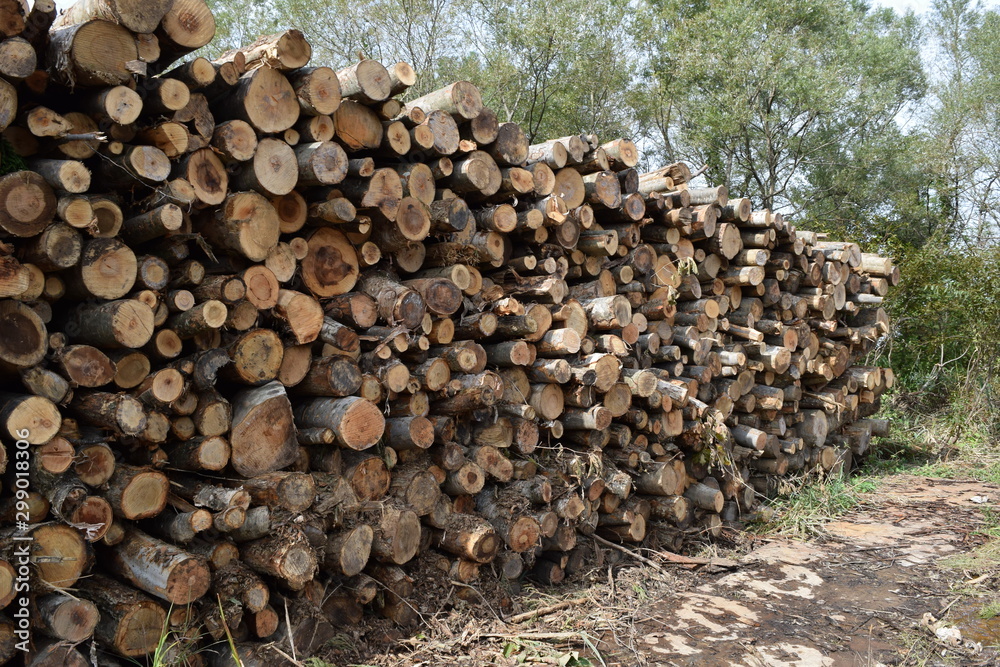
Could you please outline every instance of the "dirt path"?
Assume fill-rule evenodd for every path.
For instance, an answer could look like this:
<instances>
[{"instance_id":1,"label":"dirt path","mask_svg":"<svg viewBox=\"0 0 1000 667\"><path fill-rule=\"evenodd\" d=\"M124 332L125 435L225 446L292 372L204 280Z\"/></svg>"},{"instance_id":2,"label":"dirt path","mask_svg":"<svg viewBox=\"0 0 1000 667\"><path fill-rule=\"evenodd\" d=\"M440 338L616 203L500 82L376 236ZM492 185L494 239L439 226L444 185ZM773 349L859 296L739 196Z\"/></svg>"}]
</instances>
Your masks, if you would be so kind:
<instances>
[{"instance_id":1,"label":"dirt path","mask_svg":"<svg viewBox=\"0 0 1000 667\"><path fill-rule=\"evenodd\" d=\"M986 484L901 476L884 479L871 504L824 526L829 538L811 542L770 542L741 558L741 566L723 574L703 575L695 586L654 602L649 617L642 622L629 656L605 643L611 665L666 665L816 666L916 664L1000 665L1000 618L981 620L977 613L984 602L955 592L955 586L968 579L960 569L940 567L939 560L970 552L986 540L975 531L983 524L983 506L998 506L1000 489ZM940 641L928 624L941 618L961 631L961 641Z\"/></svg>"}]
</instances>

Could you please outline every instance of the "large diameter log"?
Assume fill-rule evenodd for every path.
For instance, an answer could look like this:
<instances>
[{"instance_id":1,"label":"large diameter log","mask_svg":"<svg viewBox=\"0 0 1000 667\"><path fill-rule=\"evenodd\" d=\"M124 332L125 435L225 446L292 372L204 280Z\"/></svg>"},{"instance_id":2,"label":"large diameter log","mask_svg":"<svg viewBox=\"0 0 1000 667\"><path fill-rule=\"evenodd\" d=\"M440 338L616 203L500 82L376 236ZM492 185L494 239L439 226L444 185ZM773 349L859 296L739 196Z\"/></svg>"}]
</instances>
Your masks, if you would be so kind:
<instances>
[{"instance_id":1,"label":"large diameter log","mask_svg":"<svg viewBox=\"0 0 1000 667\"><path fill-rule=\"evenodd\" d=\"M174 169L174 175L187 181L193 190L194 197L203 204L212 206L222 203L228 193L228 175L222 162L211 148L202 148L192 152L178 162Z\"/></svg>"},{"instance_id":2,"label":"large diameter log","mask_svg":"<svg viewBox=\"0 0 1000 667\"><path fill-rule=\"evenodd\" d=\"M299 171L294 150L284 141L270 136L260 139L252 159L241 164L233 179L233 189L243 190L252 189L270 197L286 195L294 189L298 181Z\"/></svg>"},{"instance_id":3,"label":"large diameter log","mask_svg":"<svg viewBox=\"0 0 1000 667\"><path fill-rule=\"evenodd\" d=\"M529 149L529 141L524 131L518 123L509 122L500 124L496 140L487 148L488 153L501 165L512 166L520 166L527 160Z\"/></svg>"},{"instance_id":4,"label":"large diameter log","mask_svg":"<svg viewBox=\"0 0 1000 667\"><path fill-rule=\"evenodd\" d=\"M262 134L281 133L295 125L300 113L299 105L295 91L289 81L281 71L267 67L260 67L243 75L236 87L213 107L213 111L221 119L226 120L239 119L247 122Z\"/></svg>"},{"instance_id":5,"label":"large diameter log","mask_svg":"<svg viewBox=\"0 0 1000 667\"><path fill-rule=\"evenodd\" d=\"M404 285L414 289L421 295L428 310L432 313L439 316L449 316L455 313L462 305L462 292L450 279L443 278L423 278L405 281Z\"/></svg>"},{"instance_id":6,"label":"large diameter log","mask_svg":"<svg viewBox=\"0 0 1000 667\"><path fill-rule=\"evenodd\" d=\"M107 300L117 299L126 295L132 288L136 280L138 265L134 251L116 238L95 238L84 243L80 261L76 268L76 275L80 280L70 287L72 292L89 295Z\"/></svg>"},{"instance_id":7,"label":"large diameter log","mask_svg":"<svg viewBox=\"0 0 1000 667\"><path fill-rule=\"evenodd\" d=\"M108 559L101 562L113 572L141 590L174 604L182 605L189 604L202 597L208 590L211 580L209 569L204 558L190 554L172 545L152 537L134 528L127 528L123 541L106 551Z\"/></svg>"},{"instance_id":8,"label":"large diameter log","mask_svg":"<svg viewBox=\"0 0 1000 667\"><path fill-rule=\"evenodd\" d=\"M161 55L156 64L158 69L164 69L182 56L208 44L215 35L216 24L212 11L204 0L174 0L155 33L161 49Z\"/></svg>"},{"instance_id":9,"label":"large diameter log","mask_svg":"<svg viewBox=\"0 0 1000 667\"><path fill-rule=\"evenodd\" d=\"M75 385L84 387L95 388L109 383L114 379L116 370L115 366L107 356L98 349L88 345L70 345L57 350L54 356L56 362L62 370L64 375Z\"/></svg>"},{"instance_id":10,"label":"large diameter log","mask_svg":"<svg viewBox=\"0 0 1000 667\"><path fill-rule=\"evenodd\" d=\"M610 171L601 171L583 177L586 199L589 203L603 206L610 209L616 209L621 206L622 200L621 186L616 175Z\"/></svg>"},{"instance_id":11,"label":"large diameter log","mask_svg":"<svg viewBox=\"0 0 1000 667\"><path fill-rule=\"evenodd\" d=\"M340 105L342 100L342 90L339 79L335 71L327 67L304 67L288 75L290 82L295 90L302 114L313 117L328 116L334 113Z\"/></svg>"},{"instance_id":12,"label":"large diameter log","mask_svg":"<svg viewBox=\"0 0 1000 667\"><path fill-rule=\"evenodd\" d=\"M296 458L298 451L291 405L284 388L279 382L274 381L263 386L245 390L236 394L232 399L233 425L230 433L231 463L235 471L245 477L253 477L280 469L292 463Z\"/></svg>"},{"instance_id":13,"label":"large diameter log","mask_svg":"<svg viewBox=\"0 0 1000 667\"><path fill-rule=\"evenodd\" d=\"M33 396L17 394L0 393L0 429L12 442L22 440L34 445L41 445L52 439L58 431L61 417L58 407L50 400L41 396ZM6 457L0 457L5 463Z\"/></svg>"},{"instance_id":14,"label":"large diameter log","mask_svg":"<svg viewBox=\"0 0 1000 667\"><path fill-rule=\"evenodd\" d=\"M375 112L363 105L350 100L344 100L333 115L334 124L336 135L347 150L352 151L377 149L382 143L384 129L380 120Z\"/></svg>"},{"instance_id":15,"label":"large diameter log","mask_svg":"<svg viewBox=\"0 0 1000 667\"><path fill-rule=\"evenodd\" d=\"M717 513L721 512L725 501L723 493L719 490L700 482L696 482L687 488L683 495L697 507Z\"/></svg>"},{"instance_id":16,"label":"large diameter log","mask_svg":"<svg viewBox=\"0 0 1000 667\"><path fill-rule=\"evenodd\" d=\"M317 398L300 402L295 409L296 424L301 427L328 428L333 431L340 446L355 450L364 450L376 444L385 430L385 419L376 405L362 398L355 397L343 398Z\"/></svg>"},{"instance_id":17,"label":"large diameter log","mask_svg":"<svg viewBox=\"0 0 1000 667\"><path fill-rule=\"evenodd\" d=\"M612 170L619 171L636 166L639 161L639 153L635 145L632 141L625 139L617 139L601 145L601 147L605 152Z\"/></svg>"},{"instance_id":18,"label":"large diameter log","mask_svg":"<svg viewBox=\"0 0 1000 667\"><path fill-rule=\"evenodd\" d=\"M57 81L68 86L112 86L131 82L133 74L128 68L128 64L139 59L135 38L126 27L107 20L90 20L50 31L47 59L52 65L52 74ZM140 1L136 5L145 4Z\"/></svg>"},{"instance_id":19,"label":"large diameter log","mask_svg":"<svg viewBox=\"0 0 1000 667\"><path fill-rule=\"evenodd\" d=\"M356 249L342 233L329 227L323 227L316 230L308 239L308 253L301 263L301 274L304 285L317 297L328 297L349 292L354 286L358 278L359 266Z\"/></svg>"},{"instance_id":20,"label":"large diameter log","mask_svg":"<svg viewBox=\"0 0 1000 667\"><path fill-rule=\"evenodd\" d=\"M307 509L313 504L316 494L316 487L313 477L304 473L296 472L278 471L243 480L241 486L248 491L254 504L267 506L274 509L283 509L293 512L301 512Z\"/></svg>"},{"instance_id":21,"label":"large diameter log","mask_svg":"<svg viewBox=\"0 0 1000 667\"><path fill-rule=\"evenodd\" d=\"M80 596L95 603L100 613L95 635L100 642L118 654L128 658L138 658L154 651L166 624L167 614L161 606L134 589L104 575L95 575L80 582Z\"/></svg>"},{"instance_id":22,"label":"large diameter log","mask_svg":"<svg viewBox=\"0 0 1000 667\"><path fill-rule=\"evenodd\" d=\"M360 290L376 300L378 314L386 323L393 324L400 323L408 329L415 329L421 323L426 312L426 306L421 295L416 290L399 284L390 273L382 271L374 271L365 273L360 282Z\"/></svg>"},{"instance_id":23,"label":"large diameter log","mask_svg":"<svg viewBox=\"0 0 1000 667\"><path fill-rule=\"evenodd\" d=\"M368 563L371 552L374 532L371 526L361 524L331 537L327 543L323 563L323 567L337 574L342 574L346 576L354 576L360 574Z\"/></svg>"},{"instance_id":24,"label":"large diameter log","mask_svg":"<svg viewBox=\"0 0 1000 667\"><path fill-rule=\"evenodd\" d=\"M54 30L96 19L117 23L136 33L152 33L157 27L166 14L172 3L171 0L78 0L62 12L51 25Z\"/></svg>"},{"instance_id":25,"label":"large diameter log","mask_svg":"<svg viewBox=\"0 0 1000 667\"><path fill-rule=\"evenodd\" d=\"M310 343L318 339L323 323L323 311L318 301L310 295L292 290L280 290L277 303L274 312L283 322L291 339L298 345Z\"/></svg>"},{"instance_id":26,"label":"large diameter log","mask_svg":"<svg viewBox=\"0 0 1000 667\"><path fill-rule=\"evenodd\" d=\"M418 516L410 508L387 505L382 509L378 522L373 526L374 533L371 549L372 555L382 562L400 565L410 561L417 554L420 544L421 525Z\"/></svg>"},{"instance_id":27,"label":"large diameter log","mask_svg":"<svg viewBox=\"0 0 1000 667\"><path fill-rule=\"evenodd\" d=\"M19 171L0 176L0 228L12 235L22 237L34 236L44 229L56 211L57 201L51 187L47 184L42 176L32 171Z\"/></svg>"},{"instance_id":28,"label":"large diameter log","mask_svg":"<svg viewBox=\"0 0 1000 667\"><path fill-rule=\"evenodd\" d=\"M29 527L20 537L29 537L31 561L34 567L34 575L39 583L45 586L45 590L54 589L62 590L73 587L92 564L92 551L88 547L81 531L59 522L50 522ZM12 528L0 531L0 552L7 553L9 558L19 542L14 540L15 534Z\"/></svg>"},{"instance_id":29,"label":"large diameter log","mask_svg":"<svg viewBox=\"0 0 1000 667\"><path fill-rule=\"evenodd\" d=\"M265 197L255 192L242 192L229 195L222 206L215 212L214 219L204 225L201 231L213 245L239 254L254 262L263 262L277 244L280 234L280 221L274 207Z\"/></svg>"},{"instance_id":30,"label":"large diameter log","mask_svg":"<svg viewBox=\"0 0 1000 667\"><path fill-rule=\"evenodd\" d=\"M163 473L150 469L118 464L108 483L108 487L105 496L114 511L115 515L124 519L135 520L154 517L162 512L167 502L169 481Z\"/></svg>"},{"instance_id":31,"label":"large diameter log","mask_svg":"<svg viewBox=\"0 0 1000 667\"><path fill-rule=\"evenodd\" d=\"M671 496L678 492L679 481L671 463L653 463L642 473L635 478L635 487L639 492L659 496Z\"/></svg>"}]
</instances>

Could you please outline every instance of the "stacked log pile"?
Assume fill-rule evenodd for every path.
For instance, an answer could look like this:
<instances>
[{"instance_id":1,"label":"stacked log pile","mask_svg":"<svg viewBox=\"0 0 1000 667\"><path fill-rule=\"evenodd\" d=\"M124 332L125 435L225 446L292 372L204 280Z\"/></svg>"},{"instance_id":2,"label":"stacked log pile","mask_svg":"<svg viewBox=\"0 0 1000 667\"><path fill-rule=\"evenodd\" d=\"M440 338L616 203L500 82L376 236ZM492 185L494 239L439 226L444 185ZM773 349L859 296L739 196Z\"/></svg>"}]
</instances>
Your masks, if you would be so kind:
<instances>
[{"instance_id":1,"label":"stacked log pile","mask_svg":"<svg viewBox=\"0 0 1000 667\"><path fill-rule=\"evenodd\" d=\"M415 624L414 567L432 567L465 584L488 573L555 584L582 563L584 535L637 544L652 532L668 547L739 520L787 474L847 468L885 424L871 418L893 373L858 363L889 326L880 301L899 276L891 261L801 229L721 187L695 187L684 163L640 175L633 143L573 135L531 145L519 125L499 121L470 82L459 82L404 103L399 99L416 80L410 66L364 60L342 71L310 65L310 46L298 31L271 35L212 60L183 57L210 41L215 27L204 0L82 0L57 18L51 1L37 0L30 12L4 1L0 55L0 118L5 140L0 181L0 362L5 384L0 399L0 468L6 468L0 511L0 664L17 653L13 610L19 544L30 537L31 665L88 664L82 642L93 636L101 655L135 658L153 652L165 631L173 660L200 665L204 647L234 637L252 665L254 641L293 637L300 652L371 610L404 625Z\"/></svg>"}]
</instances>

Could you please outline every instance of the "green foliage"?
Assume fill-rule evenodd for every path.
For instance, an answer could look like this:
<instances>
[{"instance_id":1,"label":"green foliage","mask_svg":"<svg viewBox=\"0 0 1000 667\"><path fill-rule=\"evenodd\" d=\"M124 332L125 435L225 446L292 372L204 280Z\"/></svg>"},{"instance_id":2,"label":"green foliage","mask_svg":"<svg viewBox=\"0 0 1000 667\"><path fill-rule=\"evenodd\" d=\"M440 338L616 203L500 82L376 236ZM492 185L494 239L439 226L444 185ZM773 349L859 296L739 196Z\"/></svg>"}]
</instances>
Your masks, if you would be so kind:
<instances>
[{"instance_id":1,"label":"green foliage","mask_svg":"<svg viewBox=\"0 0 1000 667\"><path fill-rule=\"evenodd\" d=\"M970 363L980 364L986 370L991 370L1000 352L1000 338L996 335L1000 324L1000 248L989 247L972 251L965 251L946 245L935 238L922 247L903 249L899 260L908 268L902 275L901 284L888 303L894 324L893 342L889 358L898 371L914 380L923 379L920 374L940 376L957 359L966 359L965 368Z\"/></svg>"},{"instance_id":2,"label":"green foliage","mask_svg":"<svg viewBox=\"0 0 1000 667\"><path fill-rule=\"evenodd\" d=\"M1000 616L1000 600L996 600L983 606L979 612L979 617L985 620L993 619Z\"/></svg>"},{"instance_id":3,"label":"green foliage","mask_svg":"<svg viewBox=\"0 0 1000 667\"><path fill-rule=\"evenodd\" d=\"M11 145L6 139L0 138L0 175L4 175L10 173L27 169L26 163L22 157L16 153Z\"/></svg>"},{"instance_id":4,"label":"green foliage","mask_svg":"<svg viewBox=\"0 0 1000 667\"><path fill-rule=\"evenodd\" d=\"M822 221L839 210L856 184L895 164L892 158L879 150L901 134L893 119L905 105L922 97L925 84L918 53L917 26L912 16L901 18L887 10L871 11L862 3L845 0L770 0L754 3L732 0L707 3L658 0L650 3L651 73L659 85L657 104L670 103L673 127L661 128L664 158L685 158L707 166L710 182L728 182L733 193L752 197L759 206L782 208Z\"/></svg>"},{"instance_id":5,"label":"green foliage","mask_svg":"<svg viewBox=\"0 0 1000 667\"><path fill-rule=\"evenodd\" d=\"M823 525L855 508L862 502L864 494L873 492L877 487L877 480L869 477L855 477L846 480L839 476L817 479L813 477L790 483L769 505L770 511L760 513L755 523L750 525L751 530L760 534L793 536L803 538L824 534Z\"/></svg>"}]
</instances>

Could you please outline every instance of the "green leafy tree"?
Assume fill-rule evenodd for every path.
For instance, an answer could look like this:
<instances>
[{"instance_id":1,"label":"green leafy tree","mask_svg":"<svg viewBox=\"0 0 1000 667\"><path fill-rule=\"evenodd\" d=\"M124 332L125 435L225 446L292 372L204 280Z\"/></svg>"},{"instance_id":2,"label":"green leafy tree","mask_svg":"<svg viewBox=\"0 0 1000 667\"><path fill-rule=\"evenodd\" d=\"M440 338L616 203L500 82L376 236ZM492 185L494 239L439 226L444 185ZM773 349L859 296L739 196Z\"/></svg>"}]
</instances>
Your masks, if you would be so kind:
<instances>
[{"instance_id":1,"label":"green leafy tree","mask_svg":"<svg viewBox=\"0 0 1000 667\"><path fill-rule=\"evenodd\" d=\"M467 21L462 25L466 41L472 48L464 59L462 71L482 88L486 99L502 117L521 123L529 137L538 140L575 133L595 133L606 137L628 135L632 108L630 101L635 60L632 42L634 9L627 2L594 3L583 0L560 0L546 4L527 1L465 0Z\"/></svg>"},{"instance_id":2,"label":"green leafy tree","mask_svg":"<svg viewBox=\"0 0 1000 667\"><path fill-rule=\"evenodd\" d=\"M657 85L648 108L638 111L652 121L645 126L666 159L687 159L707 166L708 181L729 183L734 193L753 197L755 203L830 226L859 213L862 205L871 206L879 196L857 190L899 162L891 149L902 136L895 119L909 105L921 100L925 84L919 56L917 22L913 16L899 17L890 10L871 11L865 3L849 0L766 0L752 4L740 1L691 2L652 0L644 25L651 49L647 66Z\"/></svg>"}]
</instances>

